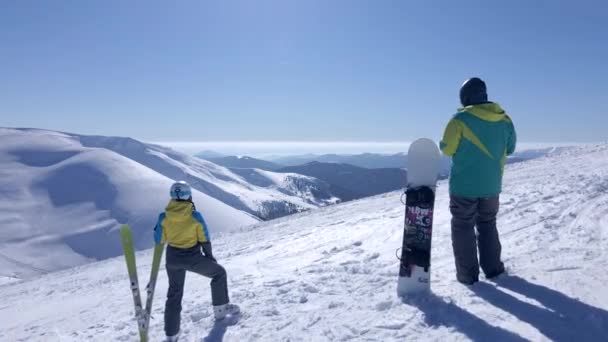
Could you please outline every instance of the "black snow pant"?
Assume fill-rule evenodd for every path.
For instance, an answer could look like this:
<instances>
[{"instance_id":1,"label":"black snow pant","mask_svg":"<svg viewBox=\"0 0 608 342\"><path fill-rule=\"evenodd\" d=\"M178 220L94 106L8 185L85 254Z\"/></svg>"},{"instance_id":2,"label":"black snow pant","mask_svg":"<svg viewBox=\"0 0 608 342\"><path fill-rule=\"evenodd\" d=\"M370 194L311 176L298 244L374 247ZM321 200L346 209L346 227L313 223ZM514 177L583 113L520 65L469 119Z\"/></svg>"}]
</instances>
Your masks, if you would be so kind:
<instances>
[{"instance_id":1,"label":"black snow pant","mask_svg":"<svg viewBox=\"0 0 608 342\"><path fill-rule=\"evenodd\" d=\"M229 301L227 285L227 277L225 269L216 262L202 254L200 246L198 245L188 249L182 249L168 246L166 253L166 267L169 283L164 315L165 321L165 332L167 336L173 336L179 332L182 306L181 306L184 289L186 271L193 272L211 278L211 286L212 302L213 306L227 304Z\"/></svg>"},{"instance_id":2,"label":"black snow pant","mask_svg":"<svg viewBox=\"0 0 608 342\"><path fill-rule=\"evenodd\" d=\"M450 195L450 209L452 216L451 227L452 241L458 281L469 284L478 281L480 264L487 278L491 278L503 272L504 266L501 260L501 246L496 225L496 218L499 208L499 197L477 198L470 198ZM479 263L478 261L477 248L479 252ZM477 226L477 236L474 230Z\"/></svg>"}]
</instances>

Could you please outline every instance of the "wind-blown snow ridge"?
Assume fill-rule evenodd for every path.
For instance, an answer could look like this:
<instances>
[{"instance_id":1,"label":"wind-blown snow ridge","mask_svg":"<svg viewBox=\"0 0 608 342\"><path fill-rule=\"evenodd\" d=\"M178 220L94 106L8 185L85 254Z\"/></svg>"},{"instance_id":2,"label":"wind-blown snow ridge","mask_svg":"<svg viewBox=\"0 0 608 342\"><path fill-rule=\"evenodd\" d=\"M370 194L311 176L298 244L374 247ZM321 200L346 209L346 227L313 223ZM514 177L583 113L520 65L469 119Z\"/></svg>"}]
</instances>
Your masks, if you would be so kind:
<instances>
[{"instance_id":1,"label":"wind-blown snow ridge","mask_svg":"<svg viewBox=\"0 0 608 342\"><path fill-rule=\"evenodd\" d=\"M543 158L507 166L499 220L504 259L510 274L494 283L486 281L467 287L456 283L450 237L447 184L443 181L438 186L432 257L432 295L404 300L396 298L397 261L394 255L402 240L403 209L397 192L338 205L258 224L236 232L220 234L213 242L218 260L227 268L232 301L239 304L244 312L239 322L213 323L208 280L194 275L188 275L182 315L182 336L185 341L384 341L424 340L459 341L463 340L486 341L606 341L608 334L608 294L605 290L608 234L608 144L561 150ZM128 281L123 259L118 258L47 275L35 280L0 286L0 341L135 341L137 336ZM160 340L163 335L163 307L167 284L165 271L161 271L153 312L151 340ZM151 259L150 250L137 254L141 276L146 281Z\"/></svg>"}]
</instances>

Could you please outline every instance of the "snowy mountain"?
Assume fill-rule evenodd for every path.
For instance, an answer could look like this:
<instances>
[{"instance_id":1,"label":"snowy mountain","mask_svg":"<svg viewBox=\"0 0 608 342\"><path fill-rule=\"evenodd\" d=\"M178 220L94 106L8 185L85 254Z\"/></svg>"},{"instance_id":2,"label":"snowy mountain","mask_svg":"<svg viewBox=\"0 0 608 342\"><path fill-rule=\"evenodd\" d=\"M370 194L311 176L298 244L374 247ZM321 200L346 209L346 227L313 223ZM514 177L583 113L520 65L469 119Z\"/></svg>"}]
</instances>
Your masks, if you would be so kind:
<instances>
[{"instance_id":1,"label":"snowy mountain","mask_svg":"<svg viewBox=\"0 0 608 342\"><path fill-rule=\"evenodd\" d=\"M188 275L182 313L183 341L478 341L608 341L608 275L605 268L608 263L608 145L565 149L537 159L507 166L498 222L503 246L503 258L510 274L494 282L486 281L467 287L456 282L450 236L450 220L447 181L440 182L437 192L431 275L432 294L403 300L395 297L399 265L394 252L402 244L403 208L399 191L269 221L234 232L215 234L214 249L217 259L227 268L232 301L239 304L244 312L239 321L213 322L210 304L209 280L195 275ZM128 278L121 257L46 275L34 280L0 285L0 341L135 341L137 337ZM163 334L163 307L167 284L165 271L161 269L151 324L151 341L161 340ZM151 259L150 251L137 253L141 277L147 278Z\"/></svg>"},{"instance_id":2,"label":"snowy mountain","mask_svg":"<svg viewBox=\"0 0 608 342\"><path fill-rule=\"evenodd\" d=\"M307 204L315 206L324 206L338 203L340 199L333 195L330 185L319 179L296 173L291 172L287 173L281 173L266 171L259 169L240 169L236 168L230 170L244 179L251 184L261 188L273 190L291 197L305 200ZM260 217L264 219L272 219L280 217L296 212L302 211L303 204L298 205L296 201L285 201L266 202L256 213Z\"/></svg>"},{"instance_id":3,"label":"snowy mountain","mask_svg":"<svg viewBox=\"0 0 608 342\"><path fill-rule=\"evenodd\" d=\"M271 171L283 167L304 165L312 162L349 164L360 167L367 168L400 168L404 167L407 159L405 153L392 154L364 153L351 155L345 154L311 154L279 156L268 156L263 159L246 156L225 156L212 151L204 151L196 154L197 157L231 168L258 168Z\"/></svg>"},{"instance_id":4,"label":"snowy mountain","mask_svg":"<svg viewBox=\"0 0 608 342\"><path fill-rule=\"evenodd\" d=\"M285 166L263 160L245 156L228 156L216 158L208 157L203 159L228 168L233 172L244 177L255 184L255 180L261 174L266 174L263 170L271 171L279 173L291 173L308 176L326 183L322 192L314 197L322 198L329 194L342 202L371 196L403 188L406 181L407 172L399 168L365 168L352 165L334 162L324 162L312 161L301 165ZM446 170L441 174L447 174ZM403 161L402 166L406 166Z\"/></svg>"},{"instance_id":5,"label":"snowy mountain","mask_svg":"<svg viewBox=\"0 0 608 342\"><path fill-rule=\"evenodd\" d=\"M41 130L0 128L0 241L0 276L27 277L118 255L122 252L115 230L120 223L129 223L134 229L138 249L151 247L152 243L150 231L167 202L169 185L175 180L186 179L195 187L194 200L210 225L218 231L231 230L257 222L258 218L269 219L337 202L323 182L307 176L259 172L257 179L238 175L223 167L158 146L146 144L127 138L86 136Z\"/></svg>"},{"instance_id":6,"label":"snowy mountain","mask_svg":"<svg viewBox=\"0 0 608 342\"><path fill-rule=\"evenodd\" d=\"M399 168L377 168L371 169L359 167L350 164L312 162L302 165L280 168L275 172L291 172L310 176L325 181L331 185L331 192L344 201L367 197L405 188L407 177L407 171Z\"/></svg>"},{"instance_id":7,"label":"snowy mountain","mask_svg":"<svg viewBox=\"0 0 608 342\"><path fill-rule=\"evenodd\" d=\"M366 153L352 155L330 154L316 155L312 154L276 157L271 159L272 162L287 166L294 166L314 162L348 164L364 168L401 168L405 167L407 158L405 153L391 154Z\"/></svg>"},{"instance_id":8,"label":"snowy mountain","mask_svg":"<svg viewBox=\"0 0 608 342\"><path fill-rule=\"evenodd\" d=\"M89 148L82 141L83 137L50 131L6 129L0 128L0 251L0 275L21 278L123 254L116 229L120 223L129 223L134 229L137 248L149 248L153 243L150 231L167 202L167 190L172 180L132 160L103 148ZM195 191L193 196L196 203L205 210L206 220L219 231L230 230L257 222L256 218L244 212L231 207L199 191Z\"/></svg>"},{"instance_id":9,"label":"snowy mountain","mask_svg":"<svg viewBox=\"0 0 608 342\"><path fill-rule=\"evenodd\" d=\"M311 154L291 156L271 157L269 161L247 157L226 156L214 158L210 157L203 158L227 167L254 167L272 171L278 170L279 168L301 166L312 163L325 163L346 164L369 169L403 168L407 168L407 157L406 153L390 154L366 153L350 155L331 154L317 155ZM570 147L564 146L552 147L535 148L525 147L521 148L515 153L507 158L507 164L539 158L550 153L556 152ZM449 174L451 162L450 158L442 156L441 163L440 174L446 176ZM255 166L247 166L249 164Z\"/></svg>"},{"instance_id":10,"label":"snowy mountain","mask_svg":"<svg viewBox=\"0 0 608 342\"><path fill-rule=\"evenodd\" d=\"M224 154L209 150L204 150L206 151L202 151L195 154L195 156L203 159L214 158L218 158L227 157Z\"/></svg>"},{"instance_id":11,"label":"snowy mountain","mask_svg":"<svg viewBox=\"0 0 608 342\"><path fill-rule=\"evenodd\" d=\"M247 156L226 156L222 157L198 157L228 168L241 168L258 169L270 171L273 171L284 166L275 163Z\"/></svg>"},{"instance_id":12,"label":"snowy mountain","mask_svg":"<svg viewBox=\"0 0 608 342\"><path fill-rule=\"evenodd\" d=\"M269 172L263 173L267 180L273 186L260 186L250 183L241 176L226 168L202 159L178 152L169 148L151 144L146 144L130 138L95 136L78 136L81 143L87 147L105 148L137 162L171 179L178 179L187 181L192 187L237 209L247 212L265 220L283 216L315 208L335 202L330 193L320 193L321 189L318 185L318 181L310 177L294 175L287 177L280 175L274 175ZM305 186L312 188L319 188L314 194L319 194L322 198L317 198L306 192L306 197L299 197L292 189Z\"/></svg>"}]
</instances>

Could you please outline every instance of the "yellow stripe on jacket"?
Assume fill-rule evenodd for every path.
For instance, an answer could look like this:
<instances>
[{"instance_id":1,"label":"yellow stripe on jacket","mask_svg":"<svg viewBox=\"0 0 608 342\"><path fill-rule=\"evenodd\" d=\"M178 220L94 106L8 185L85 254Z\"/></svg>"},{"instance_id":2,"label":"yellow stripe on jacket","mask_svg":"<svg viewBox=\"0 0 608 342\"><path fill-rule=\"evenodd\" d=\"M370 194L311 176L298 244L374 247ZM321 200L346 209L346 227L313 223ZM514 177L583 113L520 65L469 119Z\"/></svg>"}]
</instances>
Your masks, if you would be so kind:
<instances>
[{"instance_id":1,"label":"yellow stripe on jacket","mask_svg":"<svg viewBox=\"0 0 608 342\"><path fill-rule=\"evenodd\" d=\"M210 241L207 226L201 214L194 210L192 203L185 201L181 201L171 200L167 206L164 213L160 215L155 231L155 237L156 243L167 243L171 246L178 248L190 248L196 245L200 242L205 242Z\"/></svg>"}]
</instances>

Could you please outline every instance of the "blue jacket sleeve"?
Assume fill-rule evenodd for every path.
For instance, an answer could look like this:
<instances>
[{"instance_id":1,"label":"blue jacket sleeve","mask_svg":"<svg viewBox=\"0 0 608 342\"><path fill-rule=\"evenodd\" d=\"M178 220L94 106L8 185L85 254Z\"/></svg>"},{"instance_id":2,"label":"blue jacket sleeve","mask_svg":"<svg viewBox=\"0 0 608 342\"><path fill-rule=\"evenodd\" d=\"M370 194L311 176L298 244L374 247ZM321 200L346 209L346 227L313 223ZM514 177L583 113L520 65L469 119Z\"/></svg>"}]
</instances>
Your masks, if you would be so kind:
<instances>
[{"instance_id":1,"label":"blue jacket sleeve","mask_svg":"<svg viewBox=\"0 0 608 342\"><path fill-rule=\"evenodd\" d=\"M510 155L515 152L517 139L516 135L516 132L513 124L511 120L509 122L509 134L507 144L507 152L506 150L507 155Z\"/></svg>"},{"instance_id":2,"label":"blue jacket sleeve","mask_svg":"<svg viewBox=\"0 0 608 342\"><path fill-rule=\"evenodd\" d=\"M163 232L162 223L165 217L165 213L161 213L159 216L157 223L154 229L154 239L156 244L158 244L162 243Z\"/></svg>"},{"instance_id":3,"label":"blue jacket sleeve","mask_svg":"<svg viewBox=\"0 0 608 342\"><path fill-rule=\"evenodd\" d=\"M192 215L200 224L201 222L204 238L205 236L206 241L210 242L211 240L211 238L209 232L208 227L202 215L198 211L194 211Z\"/></svg>"}]
</instances>

